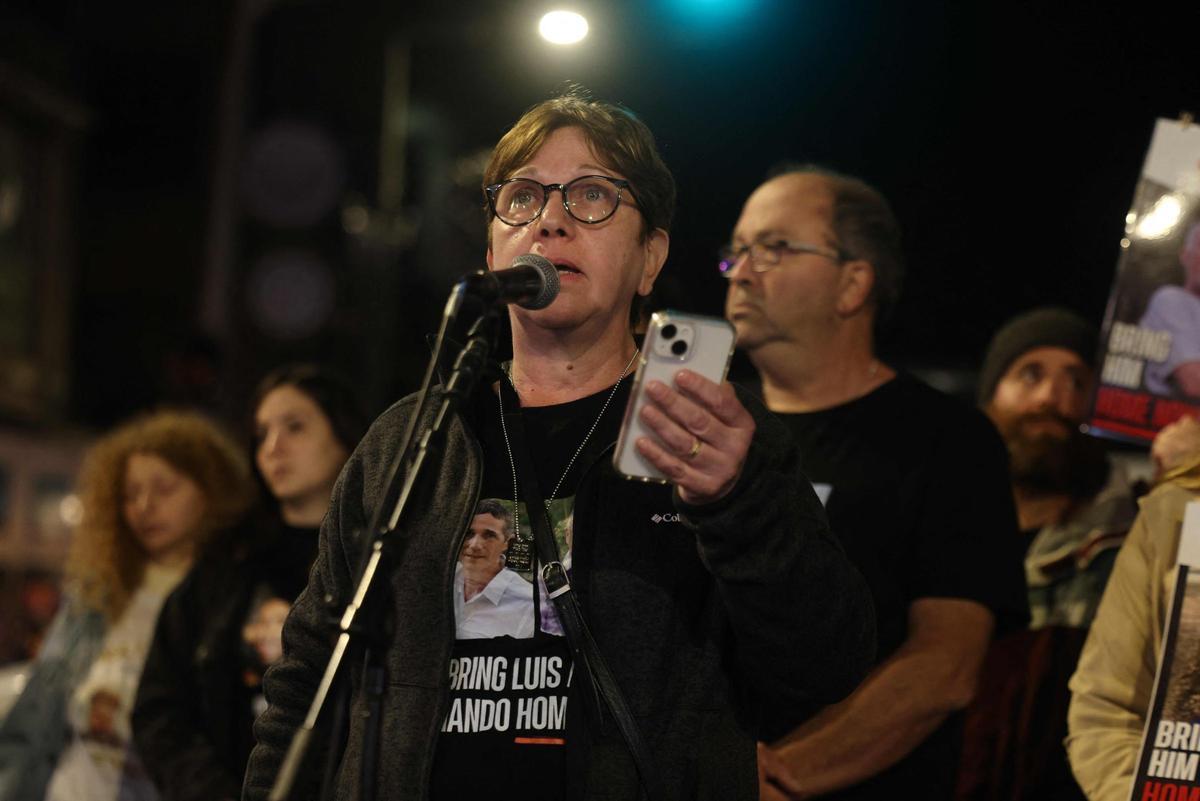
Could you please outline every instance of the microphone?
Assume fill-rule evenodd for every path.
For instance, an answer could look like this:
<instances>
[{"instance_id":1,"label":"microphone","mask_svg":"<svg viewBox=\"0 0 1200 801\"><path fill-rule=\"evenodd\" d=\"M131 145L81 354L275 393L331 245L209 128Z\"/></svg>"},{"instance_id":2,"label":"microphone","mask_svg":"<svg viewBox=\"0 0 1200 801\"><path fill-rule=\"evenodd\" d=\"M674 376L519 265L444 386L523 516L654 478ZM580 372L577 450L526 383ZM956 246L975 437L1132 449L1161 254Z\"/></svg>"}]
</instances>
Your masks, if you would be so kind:
<instances>
[{"instance_id":1,"label":"microphone","mask_svg":"<svg viewBox=\"0 0 1200 801\"><path fill-rule=\"evenodd\" d=\"M544 257L536 254L525 254L516 258L510 267L499 270L485 270L467 275L461 281L466 291L489 303L515 303L525 309L534 310L545 308L556 298L559 291L559 276L554 264Z\"/></svg>"}]
</instances>

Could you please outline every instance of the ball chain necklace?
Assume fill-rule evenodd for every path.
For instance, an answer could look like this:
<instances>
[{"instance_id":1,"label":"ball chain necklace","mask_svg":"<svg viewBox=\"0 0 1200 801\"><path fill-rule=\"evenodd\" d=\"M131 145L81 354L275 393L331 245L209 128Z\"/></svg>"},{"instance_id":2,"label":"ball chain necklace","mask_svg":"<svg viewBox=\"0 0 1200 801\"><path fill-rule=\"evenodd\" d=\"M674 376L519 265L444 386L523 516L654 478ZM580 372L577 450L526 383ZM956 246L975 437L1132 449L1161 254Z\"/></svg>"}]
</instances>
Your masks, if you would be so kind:
<instances>
[{"instance_id":1,"label":"ball chain necklace","mask_svg":"<svg viewBox=\"0 0 1200 801\"><path fill-rule=\"evenodd\" d=\"M626 365L605 401L599 413L573 455L554 488L544 501L545 507L549 508L570 471L594 432L616 394L622 382L638 357L640 350L636 348L634 354ZM513 503L514 539L519 539L520 535L518 507L519 491L517 472L505 420L503 392L498 392L501 428L513 479ZM505 371L505 376L515 390L515 384L512 380L510 364ZM526 512L532 514L531 509Z\"/></svg>"}]
</instances>

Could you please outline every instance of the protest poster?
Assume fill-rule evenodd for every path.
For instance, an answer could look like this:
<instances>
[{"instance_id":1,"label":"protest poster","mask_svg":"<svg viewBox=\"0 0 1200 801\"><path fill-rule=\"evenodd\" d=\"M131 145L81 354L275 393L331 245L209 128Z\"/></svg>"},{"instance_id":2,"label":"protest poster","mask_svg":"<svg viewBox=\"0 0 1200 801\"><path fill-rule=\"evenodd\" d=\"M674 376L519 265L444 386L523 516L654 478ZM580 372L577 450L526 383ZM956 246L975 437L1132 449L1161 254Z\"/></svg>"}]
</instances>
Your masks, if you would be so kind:
<instances>
[{"instance_id":1,"label":"protest poster","mask_svg":"<svg viewBox=\"0 0 1200 801\"><path fill-rule=\"evenodd\" d=\"M1101 333L1098 382L1086 428L1092 433L1133 442L1149 442L1160 429L1184 415L1200 415L1200 124L1159 118L1126 221L1117 270Z\"/></svg>"},{"instance_id":2,"label":"protest poster","mask_svg":"<svg viewBox=\"0 0 1200 801\"><path fill-rule=\"evenodd\" d=\"M1179 547L1177 573L1171 606L1166 619L1162 650L1130 797L1134 801L1189 801L1200 798L1200 636L1200 502L1193 501L1186 509Z\"/></svg>"}]
</instances>

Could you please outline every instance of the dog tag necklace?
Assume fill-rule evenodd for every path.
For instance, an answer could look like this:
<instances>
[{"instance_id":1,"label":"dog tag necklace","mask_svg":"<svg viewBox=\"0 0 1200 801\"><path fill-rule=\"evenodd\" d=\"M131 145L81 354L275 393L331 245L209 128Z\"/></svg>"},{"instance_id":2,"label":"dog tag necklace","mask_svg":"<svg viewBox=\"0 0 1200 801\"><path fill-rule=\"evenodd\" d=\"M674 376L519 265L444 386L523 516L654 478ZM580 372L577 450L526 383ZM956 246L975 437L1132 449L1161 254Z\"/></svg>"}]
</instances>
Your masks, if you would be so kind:
<instances>
[{"instance_id":1,"label":"dog tag necklace","mask_svg":"<svg viewBox=\"0 0 1200 801\"><path fill-rule=\"evenodd\" d=\"M564 481L594 432L616 394L621 384L641 351L635 348L634 354L626 365L605 401L599 413L576 450L551 493L547 496L544 502L547 509L556 497ZM514 539L519 540L520 536L519 516L518 511L519 489L517 472L506 425L503 398L503 392L498 392L501 428L510 465L513 482L513 501ZM511 379L511 363L505 370L505 377L513 387L515 392L515 385ZM528 509L526 513L533 514Z\"/></svg>"}]
</instances>

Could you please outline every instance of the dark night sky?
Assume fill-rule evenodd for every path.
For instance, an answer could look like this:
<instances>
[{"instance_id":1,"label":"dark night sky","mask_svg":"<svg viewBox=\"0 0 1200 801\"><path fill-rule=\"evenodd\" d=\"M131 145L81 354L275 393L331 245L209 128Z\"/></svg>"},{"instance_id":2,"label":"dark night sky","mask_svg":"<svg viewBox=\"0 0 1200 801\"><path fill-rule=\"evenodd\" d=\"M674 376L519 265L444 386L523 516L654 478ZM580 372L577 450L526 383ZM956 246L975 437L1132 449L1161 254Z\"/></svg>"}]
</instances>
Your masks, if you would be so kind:
<instances>
[{"instance_id":1,"label":"dark night sky","mask_svg":"<svg viewBox=\"0 0 1200 801\"><path fill-rule=\"evenodd\" d=\"M251 331L243 356L225 361L233 391L275 360L311 353L343 362L353 374L371 374L377 401L411 388L422 359L421 331L430 328L453 276L483 265L463 202L447 188L455 160L494 141L523 109L571 79L636 110L654 130L679 183L680 199L663 301L717 314L724 286L712 263L745 198L772 163L785 158L815 161L864 177L889 196L905 229L909 271L903 300L882 351L903 364L971 368L995 327L1018 310L1045 303L1066 304L1099 322L1111 282L1125 214L1155 118L1200 109L1200 78L1190 41L1200 15L1033 1L974 8L965 3L789 2L782 0L649 0L590 4L594 34L577 50L551 51L532 31L542 4L511 2L383 4L380 0L334 2L280 2L256 35L248 120L250 129L283 116L314 121L326 128L345 153L347 190L372 200L377 191L382 55L388 32L407 32L412 44L408 203L422 222L415 247L363 267L362 254L330 240L321 245L344 272L338 312L328 331L312 340L282 345ZM81 154L73 416L101 425L171 392L163 364L190 332L203 268L219 75L228 42L230 1L118 13L97 4L49 2L0 9L0 56L86 104L95 115ZM251 229L244 244L271 238Z\"/></svg>"}]
</instances>

